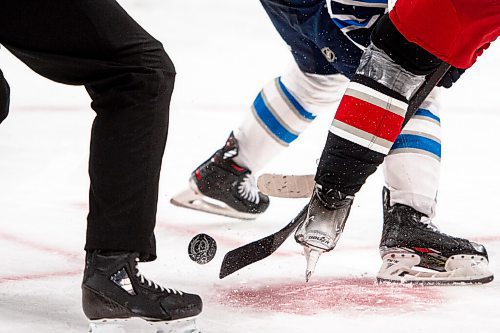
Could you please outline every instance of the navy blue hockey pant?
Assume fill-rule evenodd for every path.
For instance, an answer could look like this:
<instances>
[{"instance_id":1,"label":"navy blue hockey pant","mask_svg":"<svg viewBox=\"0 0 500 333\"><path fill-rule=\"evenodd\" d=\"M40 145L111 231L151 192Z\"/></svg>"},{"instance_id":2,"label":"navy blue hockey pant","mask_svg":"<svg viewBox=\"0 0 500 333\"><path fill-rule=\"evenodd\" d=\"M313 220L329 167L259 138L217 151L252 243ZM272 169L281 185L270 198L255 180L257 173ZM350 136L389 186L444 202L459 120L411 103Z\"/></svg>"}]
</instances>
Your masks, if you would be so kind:
<instances>
[{"instance_id":1,"label":"navy blue hockey pant","mask_svg":"<svg viewBox=\"0 0 500 333\"><path fill-rule=\"evenodd\" d=\"M331 20L324 0L260 0L263 6L279 34L290 47L293 56L300 69L304 72L324 75L341 73L350 78L354 73L358 66L362 51L349 40Z\"/></svg>"}]
</instances>

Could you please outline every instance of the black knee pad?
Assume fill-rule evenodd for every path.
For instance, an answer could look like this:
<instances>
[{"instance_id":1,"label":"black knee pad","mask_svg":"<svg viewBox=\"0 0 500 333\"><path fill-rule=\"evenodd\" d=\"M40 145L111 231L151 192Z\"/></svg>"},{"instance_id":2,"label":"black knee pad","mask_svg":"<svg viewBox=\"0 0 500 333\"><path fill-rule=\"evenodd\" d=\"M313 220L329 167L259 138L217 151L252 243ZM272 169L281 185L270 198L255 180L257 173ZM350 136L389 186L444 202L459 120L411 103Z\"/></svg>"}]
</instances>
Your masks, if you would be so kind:
<instances>
[{"instance_id":1,"label":"black knee pad","mask_svg":"<svg viewBox=\"0 0 500 333\"><path fill-rule=\"evenodd\" d=\"M372 43L377 47L381 49L393 59L397 63L405 69L410 72L417 75L426 75L432 73L442 62L442 61L418 45L409 41L399 32L391 21L388 14L386 14L379 19L372 33L371 38Z\"/></svg>"},{"instance_id":2,"label":"black knee pad","mask_svg":"<svg viewBox=\"0 0 500 333\"><path fill-rule=\"evenodd\" d=\"M0 72L0 123L6 118L9 112L10 96L10 88L1 71Z\"/></svg>"}]
</instances>

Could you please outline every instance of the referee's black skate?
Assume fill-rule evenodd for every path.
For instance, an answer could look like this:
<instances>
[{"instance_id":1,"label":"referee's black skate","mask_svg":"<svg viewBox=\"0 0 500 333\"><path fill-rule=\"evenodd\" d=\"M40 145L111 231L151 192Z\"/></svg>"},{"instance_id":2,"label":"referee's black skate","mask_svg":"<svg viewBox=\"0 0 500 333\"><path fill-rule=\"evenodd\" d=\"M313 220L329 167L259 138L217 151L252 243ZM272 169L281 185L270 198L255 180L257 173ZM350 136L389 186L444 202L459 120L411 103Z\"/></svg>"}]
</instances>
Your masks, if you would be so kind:
<instances>
[{"instance_id":1,"label":"referee's black skate","mask_svg":"<svg viewBox=\"0 0 500 333\"><path fill-rule=\"evenodd\" d=\"M392 282L434 284L475 283L486 283L493 280L493 275L488 268L488 256L484 246L465 239L450 236L439 231L425 215L408 206L400 204L390 205L390 191L384 187L383 195L384 223L380 247L383 264L377 276L378 282Z\"/></svg>"},{"instance_id":2,"label":"referee's black skate","mask_svg":"<svg viewBox=\"0 0 500 333\"><path fill-rule=\"evenodd\" d=\"M266 210L269 205L269 197L258 190L255 179L249 170L240 166L234 162L234 157L238 155L238 143L232 132L225 145L194 171L190 178L190 188L178 194L171 199L172 204L188 208L231 217L245 219L254 219Z\"/></svg>"},{"instance_id":3,"label":"referee's black skate","mask_svg":"<svg viewBox=\"0 0 500 333\"><path fill-rule=\"evenodd\" d=\"M163 287L145 278L138 270L138 253L108 253L104 254L96 251L87 254L82 289L82 301L83 311L90 321L90 333L200 333L196 326L195 317L202 312L202 300L198 295L190 294L177 290Z\"/></svg>"}]
</instances>

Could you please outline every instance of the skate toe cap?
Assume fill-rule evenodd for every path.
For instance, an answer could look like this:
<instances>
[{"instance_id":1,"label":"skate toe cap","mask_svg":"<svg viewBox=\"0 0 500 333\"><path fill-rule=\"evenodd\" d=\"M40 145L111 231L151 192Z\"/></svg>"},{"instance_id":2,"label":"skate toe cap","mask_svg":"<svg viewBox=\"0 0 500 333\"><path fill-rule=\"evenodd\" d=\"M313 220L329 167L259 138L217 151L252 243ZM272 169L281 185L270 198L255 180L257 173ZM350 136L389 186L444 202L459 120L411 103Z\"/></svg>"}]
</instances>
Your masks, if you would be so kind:
<instances>
[{"instance_id":1,"label":"skate toe cap","mask_svg":"<svg viewBox=\"0 0 500 333\"><path fill-rule=\"evenodd\" d=\"M166 313L170 316L172 320L197 316L202 312L203 304L201 299L198 295L192 294L184 293L181 295L177 294L164 298L161 302L161 306Z\"/></svg>"}]
</instances>

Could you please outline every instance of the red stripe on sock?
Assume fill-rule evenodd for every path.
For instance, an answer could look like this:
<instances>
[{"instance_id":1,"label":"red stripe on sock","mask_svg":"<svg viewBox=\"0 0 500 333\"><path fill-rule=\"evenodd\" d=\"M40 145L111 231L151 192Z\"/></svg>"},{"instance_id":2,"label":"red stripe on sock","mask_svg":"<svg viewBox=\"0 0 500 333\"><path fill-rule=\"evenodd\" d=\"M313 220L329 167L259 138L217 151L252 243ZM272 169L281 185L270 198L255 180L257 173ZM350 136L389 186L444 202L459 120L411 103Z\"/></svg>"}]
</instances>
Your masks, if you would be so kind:
<instances>
[{"instance_id":1,"label":"red stripe on sock","mask_svg":"<svg viewBox=\"0 0 500 333\"><path fill-rule=\"evenodd\" d=\"M392 112L355 97L344 95L342 99L336 114L335 119L356 128L374 135L380 138L393 142L395 141L400 132L404 118Z\"/></svg>"}]
</instances>

